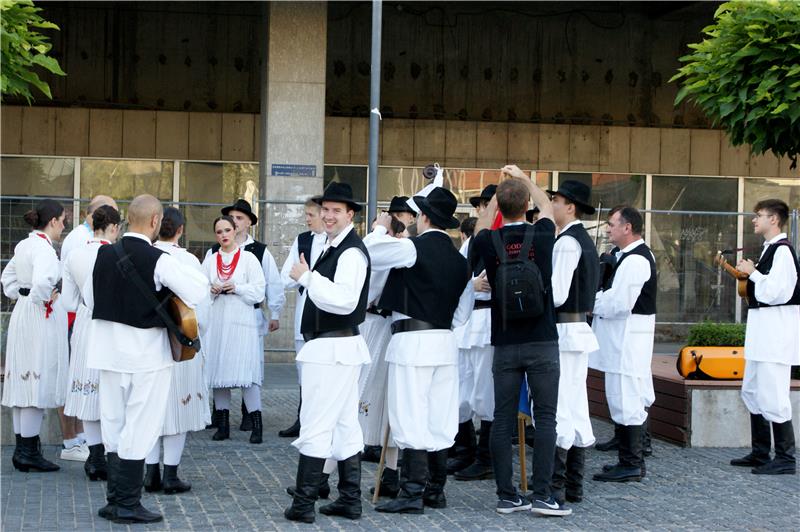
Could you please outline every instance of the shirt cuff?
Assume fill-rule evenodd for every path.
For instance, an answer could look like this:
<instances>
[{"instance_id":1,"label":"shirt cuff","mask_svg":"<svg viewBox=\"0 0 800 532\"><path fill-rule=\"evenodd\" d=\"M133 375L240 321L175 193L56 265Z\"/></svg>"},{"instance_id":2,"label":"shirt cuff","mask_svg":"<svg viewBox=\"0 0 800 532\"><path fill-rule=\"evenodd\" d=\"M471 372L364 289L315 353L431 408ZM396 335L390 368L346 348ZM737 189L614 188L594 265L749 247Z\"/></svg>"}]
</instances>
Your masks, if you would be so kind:
<instances>
[{"instance_id":1,"label":"shirt cuff","mask_svg":"<svg viewBox=\"0 0 800 532\"><path fill-rule=\"evenodd\" d=\"M377 225L373 231L375 233L379 235L384 235L388 234L388 230L383 226L381 225Z\"/></svg>"},{"instance_id":2,"label":"shirt cuff","mask_svg":"<svg viewBox=\"0 0 800 532\"><path fill-rule=\"evenodd\" d=\"M750 274L749 275L749 279L756 283L765 277L762 273L757 270L755 270Z\"/></svg>"},{"instance_id":3,"label":"shirt cuff","mask_svg":"<svg viewBox=\"0 0 800 532\"><path fill-rule=\"evenodd\" d=\"M310 284L312 272L309 270L304 273L298 280L297 283L307 289L309 284Z\"/></svg>"}]
</instances>

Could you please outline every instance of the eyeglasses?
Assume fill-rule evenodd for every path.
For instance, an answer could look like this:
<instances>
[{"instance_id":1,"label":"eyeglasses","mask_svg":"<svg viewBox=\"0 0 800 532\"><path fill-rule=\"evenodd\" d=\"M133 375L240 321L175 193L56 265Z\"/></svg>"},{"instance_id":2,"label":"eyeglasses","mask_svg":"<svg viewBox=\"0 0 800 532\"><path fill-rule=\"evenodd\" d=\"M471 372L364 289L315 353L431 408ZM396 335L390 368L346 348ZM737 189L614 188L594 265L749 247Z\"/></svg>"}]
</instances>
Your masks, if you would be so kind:
<instances>
[{"instance_id":1,"label":"eyeglasses","mask_svg":"<svg viewBox=\"0 0 800 532\"><path fill-rule=\"evenodd\" d=\"M767 217L774 216L774 214L772 213L757 213L753 218L753 219L757 219L761 217Z\"/></svg>"}]
</instances>

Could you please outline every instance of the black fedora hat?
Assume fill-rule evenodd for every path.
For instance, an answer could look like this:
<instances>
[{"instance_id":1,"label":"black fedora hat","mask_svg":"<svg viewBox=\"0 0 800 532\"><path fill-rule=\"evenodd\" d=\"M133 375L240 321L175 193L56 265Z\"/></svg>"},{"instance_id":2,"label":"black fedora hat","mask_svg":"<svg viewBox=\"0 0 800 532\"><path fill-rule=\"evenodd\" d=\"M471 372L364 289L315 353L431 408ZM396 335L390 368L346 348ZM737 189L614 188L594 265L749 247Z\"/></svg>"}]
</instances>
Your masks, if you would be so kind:
<instances>
[{"instance_id":1,"label":"black fedora hat","mask_svg":"<svg viewBox=\"0 0 800 532\"><path fill-rule=\"evenodd\" d=\"M534 218L540 211L539 207L534 206L533 208L526 211L526 221L529 223L533 223Z\"/></svg>"},{"instance_id":2,"label":"black fedora hat","mask_svg":"<svg viewBox=\"0 0 800 532\"><path fill-rule=\"evenodd\" d=\"M415 196L412 198L422 213L428 216L433 224L439 227L451 229L459 227L460 223L453 215L457 207L458 203L456 198L451 191L441 187L436 187L426 196Z\"/></svg>"},{"instance_id":3,"label":"black fedora hat","mask_svg":"<svg viewBox=\"0 0 800 532\"><path fill-rule=\"evenodd\" d=\"M354 212L359 212L363 207L354 200L351 186L347 183L331 182L326 188L322 196L316 196L311 199L321 205L326 201L346 203Z\"/></svg>"},{"instance_id":4,"label":"black fedora hat","mask_svg":"<svg viewBox=\"0 0 800 532\"><path fill-rule=\"evenodd\" d=\"M472 206L476 208L479 206L481 201L490 201L496 192L497 186L496 184L491 184L484 187L484 188L479 196L474 196L469 198L469 201Z\"/></svg>"},{"instance_id":5,"label":"black fedora hat","mask_svg":"<svg viewBox=\"0 0 800 532\"><path fill-rule=\"evenodd\" d=\"M557 194L562 196L573 203L579 206L581 210L584 214L590 215L595 213L595 208L588 202L590 201L591 189L589 185L575 180L567 180L559 184L559 187L557 191L548 190L548 194Z\"/></svg>"},{"instance_id":6,"label":"black fedora hat","mask_svg":"<svg viewBox=\"0 0 800 532\"><path fill-rule=\"evenodd\" d=\"M407 202L409 198L406 196L394 196L391 201L388 211L388 213L401 213L406 212L414 215L418 214L409 206Z\"/></svg>"},{"instance_id":7,"label":"black fedora hat","mask_svg":"<svg viewBox=\"0 0 800 532\"><path fill-rule=\"evenodd\" d=\"M258 221L258 218L252 211L250 203L245 200L240 198L236 200L236 201L233 205L222 208L221 211L222 214L227 216L233 210L241 212L245 214L250 218L252 225L256 225Z\"/></svg>"}]
</instances>

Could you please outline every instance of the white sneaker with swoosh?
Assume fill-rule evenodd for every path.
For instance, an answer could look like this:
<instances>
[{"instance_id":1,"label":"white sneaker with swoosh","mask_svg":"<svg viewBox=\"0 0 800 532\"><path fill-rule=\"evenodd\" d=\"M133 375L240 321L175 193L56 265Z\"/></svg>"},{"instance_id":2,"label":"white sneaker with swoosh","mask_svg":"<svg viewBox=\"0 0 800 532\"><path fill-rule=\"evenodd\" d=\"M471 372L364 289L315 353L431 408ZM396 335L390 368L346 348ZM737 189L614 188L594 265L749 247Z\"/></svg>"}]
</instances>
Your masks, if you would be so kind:
<instances>
[{"instance_id":1,"label":"white sneaker with swoosh","mask_svg":"<svg viewBox=\"0 0 800 532\"><path fill-rule=\"evenodd\" d=\"M572 510L559 503L551 496L547 501L536 499L532 501L532 505L531 512L539 515L548 516L566 516L571 514Z\"/></svg>"}]
</instances>

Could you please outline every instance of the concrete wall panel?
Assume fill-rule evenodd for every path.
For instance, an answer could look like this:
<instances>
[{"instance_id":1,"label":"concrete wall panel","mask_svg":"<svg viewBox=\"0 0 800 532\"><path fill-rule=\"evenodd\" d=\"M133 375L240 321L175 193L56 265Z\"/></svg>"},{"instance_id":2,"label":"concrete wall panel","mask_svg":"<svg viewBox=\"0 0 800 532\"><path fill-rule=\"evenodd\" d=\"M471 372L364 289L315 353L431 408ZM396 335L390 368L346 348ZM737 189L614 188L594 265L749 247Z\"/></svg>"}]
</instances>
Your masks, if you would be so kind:
<instances>
[{"instance_id":1,"label":"concrete wall panel","mask_svg":"<svg viewBox=\"0 0 800 532\"><path fill-rule=\"evenodd\" d=\"M569 162L570 138L570 126L566 125L545 124L541 124L539 138L539 170L561 170L568 168Z\"/></svg>"},{"instance_id":2,"label":"concrete wall panel","mask_svg":"<svg viewBox=\"0 0 800 532\"><path fill-rule=\"evenodd\" d=\"M207 160L219 160L221 156L222 116L220 113L191 113L189 121L189 141L188 150L190 159Z\"/></svg>"},{"instance_id":3,"label":"concrete wall panel","mask_svg":"<svg viewBox=\"0 0 800 532\"><path fill-rule=\"evenodd\" d=\"M0 137L2 141L0 148L3 154L17 154L21 152L22 124L22 107L16 106L3 106L0 116Z\"/></svg>"},{"instance_id":4,"label":"concrete wall panel","mask_svg":"<svg viewBox=\"0 0 800 532\"><path fill-rule=\"evenodd\" d=\"M598 168L601 172L624 173L629 172L630 166L630 129L625 127L602 127L600 131L599 154L599 161Z\"/></svg>"},{"instance_id":5,"label":"concrete wall panel","mask_svg":"<svg viewBox=\"0 0 800 532\"><path fill-rule=\"evenodd\" d=\"M326 164L349 164L351 147L350 142L351 130L350 132L351 119L347 117L326 117L325 122L325 150L324 159Z\"/></svg>"},{"instance_id":6,"label":"concrete wall panel","mask_svg":"<svg viewBox=\"0 0 800 532\"><path fill-rule=\"evenodd\" d=\"M523 168L531 168L538 169L539 161L539 142L540 128L539 124L521 123L508 123L508 153L507 162L511 164L515 164Z\"/></svg>"},{"instance_id":7,"label":"concrete wall panel","mask_svg":"<svg viewBox=\"0 0 800 532\"><path fill-rule=\"evenodd\" d=\"M350 164L355 164L368 165L369 136L369 124L367 119L359 118L352 118L350 130L350 143L351 149Z\"/></svg>"},{"instance_id":8,"label":"concrete wall panel","mask_svg":"<svg viewBox=\"0 0 800 532\"><path fill-rule=\"evenodd\" d=\"M55 152L55 134L56 128L55 109L43 107L24 107L22 113L22 126L21 153L32 155L53 155Z\"/></svg>"},{"instance_id":9,"label":"concrete wall panel","mask_svg":"<svg viewBox=\"0 0 800 532\"><path fill-rule=\"evenodd\" d=\"M771 151L768 151L763 154L758 155L751 152L750 157L750 175L757 177L776 177L780 175L779 160Z\"/></svg>"},{"instance_id":10,"label":"concrete wall panel","mask_svg":"<svg viewBox=\"0 0 800 532\"><path fill-rule=\"evenodd\" d=\"M90 109L89 122L89 156L96 157L122 157L123 122L123 111L119 110L101 109Z\"/></svg>"},{"instance_id":11,"label":"concrete wall panel","mask_svg":"<svg viewBox=\"0 0 800 532\"><path fill-rule=\"evenodd\" d=\"M569 170L580 171L596 171L599 166L599 159L601 128L600 126L591 126L571 125L570 130Z\"/></svg>"},{"instance_id":12,"label":"concrete wall panel","mask_svg":"<svg viewBox=\"0 0 800 532\"><path fill-rule=\"evenodd\" d=\"M499 168L507 164L508 158L509 132L509 128L507 123L497 122L479 122L477 125L477 143L476 166L483 168L491 168L495 167Z\"/></svg>"},{"instance_id":13,"label":"concrete wall panel","mask_svg":"<svg viewBox=\"0 0 800 532\"><path fill-rule=\"evenodd\" d=\"M380 122L380 153L379 162L383 165L404 165L413 160L414 148L414 121L401 119L388 119Z\"/></svg>"},{"instance_id":14,"label":"concrete wall panel","mask_svg":"<svg viewBox=\"0 0 800 532\"><path fill-rule=\"evenodd\" d=\"M694 129L690 131L690 174L695 175L719 175L720 167L720 147L721 131L717 130L706 130Z\"/></svg>"},{"instance_id":15,"label":"concrete wall panel","mask_svg":"<svg viewBox=\"0 0 800 532\"><path fill-rule=\"evenodd\" d=\"M419 166L423 166L437 162L442 163L445 158L445 145L446 141L445 122L436 120L417 120L415 123L414 138L414 165Z\"/></svg>"},{"instance_id":16,"label":"concrete wall panel","mask_svg":"<svg viewBox=\"0 0 800 532\"><path fill-rule=\"evenodd\" d=\"M780 161L780 177L785 177L800 178L800 156L798 156L798 165L794 169L790 169L791 162L788 157L783 157Z\"/></svg>"},{"instance_id":17,"label":"concrete wall panel","mask_svg":"<svg viewBox=\"0 0 800 532\"><path fill-rule=\"evenodd\" d=\"M122 153L123 157L138 158L154 158L156 153L155 145L156 143L156 111L131 111L125 110L123 116Z\"/></svg>"},{"instance_id":18,"label":"concrete wall panel","mask_svg":"<svg viewBox=\"0 0 800 532\"><path fill-rule=\"evenodd\" d=\"M88 155L89 133L89 109L75 108L55 108L56 124L56 142L55 151L57 155L61 155L84 156Z\"/></svg>"},{"instance_id":19,"label":"concrete wall panel","mask_svg":"<svg viewBox=\"0 0 800 532\"><path fill-rule=\"evenodd\" d=\"M470 168L476 166L477 138L477 122L446 121L445 128L445 138L444 165L448 167L459 167ZM441 163L441 158L437 160Z\"/></svg>"},{"instance_id":20,"label":"concrete wall panel","mask_svg":"<svg viewBox=\"0 0 800 532\"><path fill-rule=\"evenodd\" d=\"M157 113L156 122L156 157L166 159L187 159L189 155L189 113L179 112L161 111ZM251 143L251 137L247 139Z\"/></svg>"},{"instance_id":21,"label":"concrete wall panel","mask_svg":"<svg viewBox=\"0 0 800 532\"><path fill-rule=\"evenodd\" d=\"M690 153L691 149L690 134L690 130L668 129L661 129L661 136L660 168L659 173L663 174L680 175L688 175L690 171Z\"/></svg>"},{"instance_id":22,"label":"concrete wall panel","mask_svg":"<svg viewBox=\"0 0 800 532\"><path fill-rule=\"evenodd\" d=\"M723 133L720 137L720 175L727 176L746 176L750 175L750 150L749 145L732 146L728 136Z\"/></svg>"},{"instance_id":23,"label":"concrete wall panel","mask_svg":"<svg viewBox=\"0 0 800 532\"><path fill-rule=\"evenodd\" d=\"M237 114L223 113L222 118L222 134L221 151L223 160L242 161L254 161L253 144L254 115L238 113Z\"/></svg>"},{"instance_id":24,"label":"concrete wall panel","mask_svg":"<svg viewBox=\"0 0 800 532\"><path fill-rule=\"evenodd\" d=\"M660 169L661 145L661 129L651 128L634 127L630 129L630 167L629 171L632 173L659 173Z\"/></svg>"}]
</instances>

